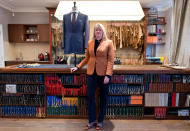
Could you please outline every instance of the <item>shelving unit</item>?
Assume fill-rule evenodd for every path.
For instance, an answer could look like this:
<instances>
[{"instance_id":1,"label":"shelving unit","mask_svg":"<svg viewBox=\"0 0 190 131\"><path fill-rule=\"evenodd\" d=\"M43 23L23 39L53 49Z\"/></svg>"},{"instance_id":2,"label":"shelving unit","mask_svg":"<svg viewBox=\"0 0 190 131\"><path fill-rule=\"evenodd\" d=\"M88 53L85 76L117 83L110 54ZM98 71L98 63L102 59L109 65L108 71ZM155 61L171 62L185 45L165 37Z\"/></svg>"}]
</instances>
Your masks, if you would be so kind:
<instances>
[{"instance_id":1,"label":"shelving unit","mask_svg":"<svg viewBox=\"0 0 190 131\"><path fill-rule=\"evenodd\" d=\"M0 97L1 113L1 117L5 117L28 118L41 118L45 117L45 87L43 84L43 74L0 74L0 92L1 96ZM24 82L22 84L21 80L22 81Z\"/></svg>"},{"instance_id":2,"label":"shelving unit","mask_svg":"<svg viewBox=\"0 0 190 131\"><path fill-rule=\"evenodd\" d=\"M109 119L142 119L143 117L143 110L144 89L144 85L143 80L144 82L144 78L143 74L117 74L112 76L112 80L110 85L109 86L108 106L106 113L106 118Z\"/></svg>"},{"instance_id":3,"label":"shelving unit","mask_svg":"<svg viewBox=\"0 0 190 131\"><path fill-rule=\"evenodd\" d=\"M86 75L84 74L76 75L78 74L72 75L74 74L60 74L56 73L58 74L47 74L45 77L45 81L47 97L47 115L45 116L52 118L87 118L87 112L86 93Z\"/></svg>"},{"instance_id":4,"label":"shelving unit","mask_svg":"<svg viewBox=\"0 0 190 131\"><path fill-rule=\"evenodd\" d=\"M146 16L147 27L146 40L146 64L162 64L162 62L161 58L157 57L156 56L156 50L157 46L164 46L166 43L166 35L165 24L166 26L165 18L163 17L158 17L158 11L154 8L149 8L151 9L147 9Z\"/></svg>"},{"instance_id":5,"label":"shelving unit","mask_svg":"<svg viewBox=\"0 0 190 131\"><path fill-rule=\"evenodd\" d=\"M37 25L24 25L24 33L25 31L24 36L24 41L29 42L38 42L39 38L37 27Z\"/></svg>"},{"instance_id":6,"label":"shelving unit","mask_svg":"<svg viewBox=\"0 0 190 131\"><path fill-rule=\"evenodd\" d=\"M71 74L69 69L22 69L12 69L8 68L0 73L0 113L1 117L20 118L71 118L87 118L88 109L87 111L86 82L86 70L81 70ZM109 87L108 105L105 118L108 119L190 119L189 113L190 105L188 104L190 95L190 70L181 70L153 68L144 68L129 69L114 69L114 74L111 83ZM24 110L24 107L32 107L31 111L35 109L35 113L28 113L27 115L13 114L12 109L16 108L15 111ZM6 84L15 84L17 88L15 93L6 92ZM41 97L44 103L39 106L31 100L25 99L29 97L31 98L37 97ZM12 114L8 115L4 112L8 108ZM25 104L15 99L21 99L25 100ZM42 106L44 112L37 112ZM5 102L6 99L10 99L11 102ZM95 102L99 102L98 98Z\"/></svg>"},{"instance_id":7,"label":"shelving unit","mask_svg":"<svg viewBox=\"0 0 190 131\"><path fill-rule=\"evenodd\" d=\"M190 109L188 104L188 100L189 101L187 97L190 96L190 89L189 82L190 75L178 74L148 74L146 75L145 76L145 103L144 107L145 109L145 117L151 115L155 118L158 119L170 119L168 118L182 119L189 118ZM187 85L188 86L183 86L183 85Z\"/></svg>"},{"instance_id":8,"label":"shelving unit","mask_svg":"<svg viewBox=\"0 0 190 131\"><path fill-rule=\"evenodd\" d=\"M148 23L147 32L148 36L147 37L147 44L165 44L165 37L166 33L164 27L166 24L165 22L161 23Z\"/></svg>"}]
</instances>

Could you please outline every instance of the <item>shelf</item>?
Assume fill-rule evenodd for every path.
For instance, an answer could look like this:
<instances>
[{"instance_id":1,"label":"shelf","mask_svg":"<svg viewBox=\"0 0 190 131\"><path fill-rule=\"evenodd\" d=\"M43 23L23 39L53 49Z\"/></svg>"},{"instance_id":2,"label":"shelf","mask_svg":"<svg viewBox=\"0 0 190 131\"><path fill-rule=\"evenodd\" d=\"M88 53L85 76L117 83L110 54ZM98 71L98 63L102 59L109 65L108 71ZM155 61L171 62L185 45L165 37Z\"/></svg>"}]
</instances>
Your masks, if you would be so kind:
<instances>
[{"instance_id":1,"label":"shelf","mask_svg":"<svg viewBox=\"0 0 190 131\"><path fill-rule=\"evenodd\" d=\"M114 96L143 96L144 94L145 93L141 94L109 94L107 95Z\"/></svg>"},{"instance_id":2,"label":"shelf","mask_svg":"<svg viewBox=\"0 0 190 131\"><path fill-rule=\"evenodd\" d=\"M141 84L145 84L143 83L138 83L140 82L136 83L135 82L133 83L119 83L115 82L117 83L109 83L112 84L124 84L128 85L126 84L134 85L139 84L137 85Z\"/></svg>"},{"instance_id":3,"label":"shelf","mask_svg":"<svg viewBox=\"0 0 190 131\"><path fill-rule=\"evenodd\" d=\"M166 23L149 23L146 25L166 25Z\"/></svg>"},{"instance_id":4,"label":"shelf","mask_svg":"<svg viewBox=\"0 0 190 131\"><path fill-rule=\"evenodd\" d=\"M147 62L144 64L149 65L162 65L162 63L154 62Z\"/></svg>"},{"instance_id":5,"label":"shelf","mask_svg":"<svg viewBox=\"0 0 190 131\"><path fill-rule=\"evenodd\" d=\"M165 92L167 91L163 92L165 91L153 92L149 92L145 91L145 93L175 93L173 91L171 92Z\"/></svg>"},{"instance_id":6,"label":"shelf","mask_svg":"<svg viewBox=\"0 0 190 131\"><path fill-rule=\"evenodd\" d=\"M38 33L25 33L25 35L38 35Z\"/></svg>"},{"instance_id":7,"label":"shelf","mask_svg":"<svg viewBox=\"0 0 190 131\"><path fill-rule=\"evenodd\" d=\"M2 102L1 106L24 106L37 107L44 107L46 105L40 105L42 106L37 105L39 106L33 105L25 104L27 105L20 104L16 105L18 104L3 104Z\"/></svg>"},{"instance_id":8,"label":"shelf","mask_svg":"<svg viewBox=\"0 0 190 131\"><path fill-rule=\"evenodd\" d=\"M23 41L26 43L39 43L39 41Z\"/></svg>"},{"instance_id":9,"label":"shelf","mask_svg":"<svg viewBox=\"0 0 190 131\"><path fill-rule=\"evenodd\" d=\"M162 43L156 42L158 43L148 43L146 44L157 45L164 45L166 43L164 42L160 42Z\"/></svg>"},{"instance_id":10,"label":"shelf","mask_svg":"<svg viewBox=\"0 0 190 131\"><path fill-rule=\"evenodd\" d=\"M179 107L166 106L144 106L144 108L190 108L188 107L183 107L177 106Z\"/></svg>"},{"instance_id":11,"label":"shelf","mask_svg":"<svg viewBox=\"0 0 190 131\"><path fill-rule=\"evenodd\" d=\"M190 93L189 91L185 92L174 92L176 91L168 92L160 92L162 91L158 92L149 92L145 91L145 93L182 93L186 94Z\"/></svg>"},{"instance_id":12,"label":"shelf","mask_svg":"<svg viewBox=\"0 0 190 131\"><path fill-rule=\"evenodd\" d=\"M64 86L82 86L84 84L61 84Z\"/></svg>"},{"instance_id":13,"label":"shelf","mask_svg":"<svg viewBox=\"0 0 190 131\"><path fill-rule=\"evenodd\" d=\"M127 107L132 107L136 106L134 107L138 106L142 107L144 105L140 104L128 104L130 105L126 104L108 104L108 106L114 106Z\"/></svg>"},{"instance_id":14,"label":"shelf","mask_svg":"<svg viewBox=\"0 0 190 131\"><path fill-rule=\"evenodd\" d=\"M44 85L44 83L32 83L18 82L0 82L0 84L15 84L19 85L17 84L22 85Z\"/></svg>"},{"instance_id":15,"label":"shelf","mask_svg":"<svg viewBox=\"0 0 190 131\"><path fill-rule=\"evenodd\" d=\"M82 95L67 95L55 94L46 94L46 96L57 96L70 97L86 97L88 96Z\"/></svg>"},{"instance_id":16,"label":"shelf","mask_svg":"<svg viewBox=\"0 0 190 131\"><path fill-rule=\"evenodd\" d=\"M178 91L179 92L174 91L171 93L182 93L187 94L188 93L189 95L190 91L185 91L187 92L183 91L184 92L180 91L182 92Z\"/></svg>"},{"instance_id":17,"label":"shelf","mask_svg":"<svg viewBox=\"0 0 190 131\"><path fill-rule=\"evenodd\" d=\"M160 33L157 32L153 33L148 33L148 35L166 35L166 32Z\"/></svg>"},{"instance_id":18,"label":"shelf","mask_svg":"<svg viewBox=\"0 0 190 131\"><path fill-rule=\"evenodd\" d=\"M42 94L32 93L1 93L6 96L13 95L44 95L46 94Z\"/></svg>"}]
</instances>

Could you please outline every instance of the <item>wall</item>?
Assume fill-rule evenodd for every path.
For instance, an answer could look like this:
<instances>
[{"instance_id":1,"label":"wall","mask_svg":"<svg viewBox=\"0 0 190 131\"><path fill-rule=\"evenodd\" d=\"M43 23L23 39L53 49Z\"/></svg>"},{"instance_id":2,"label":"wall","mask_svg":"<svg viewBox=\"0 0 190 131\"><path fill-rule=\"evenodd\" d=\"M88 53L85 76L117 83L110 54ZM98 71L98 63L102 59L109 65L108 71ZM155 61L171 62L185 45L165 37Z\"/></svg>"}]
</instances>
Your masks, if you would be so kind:
<instances>
[{"instance_id":1,"label":"wall","mask_svg":"<svg viewBox=\"0 0 190 131\"><path fill-rule=\"evenodd\" d=\"M9 60L14 60L19 57L22 57L23 60L37 60L38 58L38 54L48 52L50 52L49 43L10 43L15 45L15 54L14 58L9 58ZM15 16L13 17L12 18L11 24L48 24L49 22L49 16L48 12L44 13L15 13Z\"/></svg>"},{"instance_id":2,"label":"wall","mask_svg":"<svg viewBox=\"0 0 190 131\"><path fill-rule=\"evenodd\" d=\"M49 50L49 43L15 43L15 60L16 58L20 58L20 57L24 60L34 60L34 61L38 60L38 55L41 53L49 52L50 48Z\"/></svg>"},{"instance_id":3,"label":"wall","mask_svg":"<svg viewBox=\"0 0 190 131\"><path fill-rule=\"evenodd\" d=\"M4 59L4 44L3 37L2 24L0 24L0 67L4 67L5 66Z\"/></svg>"},{"instance_id":4,"label":"wall","mask_svg":"<svg viewBox=\"0 0 190 131\"><path fill-rule=\"evenodd\" d=\"M17 12L13 18L12 16L11 24L48 24L49 22L49 14L48 12L40 13L30 13L26 12L28 13L22 12Z\"/></svg>"},{"instance_id":5,"label":"wall","mask_svg":"<svg viewBox=\"0 0 190 131\"><path fill-rule=\"evenodd\" d=\"M8 40L8 25L11 21L12 17L12 13L11 13L7 10L2 8L1 6L0 9L0 24L2 24L3 28L3 33L4 49L4 59L6 60L10 58L14 58L15 53L14 51L15 45L9 43Z\"/></svg>"},{"instance_id":6,"label":"wall","mask_svg":"<svg viewBox=\"0 0 190 131\"><path fill-rule=\"evenodd\" d=\"M4 39L5 55L5 59L6 61L11 60L16 60L16 58L22 56L23 60L35 60L38 58L38 54L41 53L50 52L49 43L9 43L8 40L8 24L48 24L49 22L49 17L48 12L44 13L15 13L15 16L12 16L12 13L8 12L10 11L5 10L0 7L0 23L2 19L3 20L4 26L3 33L4 31Z\"/></svg>"},{"instance_id":7,"label":"wall","mask_svg":"<svg viewBox=\"0 0 190 131\"><path fill-rule=\"evenodd\" d=\"M166 43L164 45L160 44L162 45L156 45L156 55L157 57L164 56L168 55L170 46L170 37L171 23L170 25L171 21L171 13L172 9L170 8L166 10L158 13L159 15L157 16L161 17L165 17L166 25L165 24L165 29L166 33L165 38Z\"/></svg>"}]
</instances>

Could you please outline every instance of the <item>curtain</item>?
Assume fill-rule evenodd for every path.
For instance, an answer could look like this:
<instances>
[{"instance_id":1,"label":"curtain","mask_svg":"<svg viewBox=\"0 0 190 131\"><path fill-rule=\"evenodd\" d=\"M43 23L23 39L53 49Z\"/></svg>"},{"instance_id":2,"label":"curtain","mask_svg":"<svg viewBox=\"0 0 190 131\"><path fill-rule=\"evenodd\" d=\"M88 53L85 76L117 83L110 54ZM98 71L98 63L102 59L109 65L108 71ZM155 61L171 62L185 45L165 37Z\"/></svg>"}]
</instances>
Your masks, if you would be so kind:
<instances>
[{"instance_id":1,"label":"curtain","mask_svg":"<svg viewBox=\"0 0 190 131\"><path fill-rule=\"evenodd\" d=\"M186 7L186 11L185 16L183 30L181 40L181 44L179 44L177 48L178 48L176 55L176 63L177 63L181 66L190 67L190 0L188 0Z\"/></svg>"},{"instance_id":2,"label":"curtain","mask_svg":"<svg viewBox=\"0 0 190 131\"><path fill-rule=\"evenodd\" d=\"M183 61L185 60L182 60L183 56L187 55L184 53L188 53L188 51L183 51L183 54L181 51L184 46L183 42L182 44L182 39L184 27L184 23L185 19L189 19L190 18L186 18L186 14L190 12L188 11L187 7L188 3L189 5L189 0L172 0L172 11L171 26L170 43L169 61L169 64L173 64L172 65L177 63L178 64L181 66L183 65ZM181 56L182 54L182 58Z\"/></svg>"}]
</instances>

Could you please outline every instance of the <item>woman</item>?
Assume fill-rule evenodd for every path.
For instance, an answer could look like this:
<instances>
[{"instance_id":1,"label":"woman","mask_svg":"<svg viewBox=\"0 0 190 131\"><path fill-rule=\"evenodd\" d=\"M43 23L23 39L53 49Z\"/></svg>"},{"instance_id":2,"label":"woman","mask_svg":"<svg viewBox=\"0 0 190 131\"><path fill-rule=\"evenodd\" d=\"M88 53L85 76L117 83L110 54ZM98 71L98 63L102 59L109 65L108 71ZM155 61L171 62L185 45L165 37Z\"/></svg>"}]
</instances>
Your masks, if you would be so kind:
<instances>
[{"instance_id":1,"label":"woman","mask_svg":"<svg viewBox=\"0 0 190 131\"><path fill-rule=\"evenodd\" d=\"M97 23L94 28L94 33L92 40L88 42L88 45L86 54L85 59L81 61L81 62L77 67L71 68L71 72L73 72L81 68L85 65L87 64L88 65L87 70L87 88L88 108L88 116L89 122L87 126L84 128L87 130L95 126L96 126L97 131L101 129L103 125L102 125L106 111L107 104L108 88L108 84L112 75L113 71L114 57L114 49L112 41L107 38L106 32L104 26L101 24ZM98 118L98 122L96 125L96 111L95 98L95 94L97 86L101 87L100 88L100 113Z\"/></svg>"}]
</instances>

